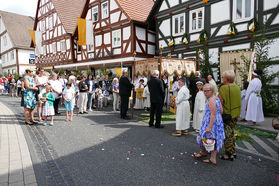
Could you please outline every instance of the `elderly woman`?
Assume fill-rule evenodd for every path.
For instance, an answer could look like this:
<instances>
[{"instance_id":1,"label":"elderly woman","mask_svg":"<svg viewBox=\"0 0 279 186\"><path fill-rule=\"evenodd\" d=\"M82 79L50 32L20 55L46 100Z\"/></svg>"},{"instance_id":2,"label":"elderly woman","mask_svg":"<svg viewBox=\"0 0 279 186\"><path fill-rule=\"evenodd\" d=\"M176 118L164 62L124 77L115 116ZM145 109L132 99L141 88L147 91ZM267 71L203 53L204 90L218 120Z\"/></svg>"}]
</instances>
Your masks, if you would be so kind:
<instances>
[{"instance_id":1,"label":"elderly woman","mask_svg":"<svg viewBox=\"0 0 279 186\"><path fill-rule=\"evenodd\" d=\"M44 69L40 67L40 68L37 69L38 76L37 76L35 80L36 80L36 85L39 89L39 93L38 97L39 97L37 104L38 104L37 109L38 119L40 123L42 121L41 114L42 109L43 105L42 101L39 99L41 98L43 93L45 93L45 88L47 84L48 80L48 77L44 75Z\"/></svg>"},{"instance_id":2,"label":"elderly woman","mask_svg":"<svg viewBox=\"0 0 279 186\"><path fill-rule=\"evenodd\" d=\"M219 95L218 95L221 101L222 105L224 109L223 118L225 133L226 137L225 142L225 153L223 156L219 157L224 160L229 160L233 161L236 156L235 147L234 129L236 125L237 119L240 115L241 111L241 92L240 87L235 84L234 83L235 78L235 74L233 70L228 70L222 73L222 80L223 86L221 86L219 91Z\"/></svg>"},{"instance_id":3,"label":"elderly woman","mask_svg":"<svg viewBox=\"0 0 279 186\"><path fill-rule=\"evenodd\" d=\"M222 115L223 109L220 101L218 97L215 96L215 91L214 87L210 84L205 84L203 88L204 93L207 100L205 108L205 113L203 119L202 125L200 131L197 136L197 141L200 145L200 153L194 153L193 156L194 158L199 159L207 156L207 153L205 148L202 142L202 139L207 136L207 135L212 137L215 141L215 147L213 151L211 151L211 155L210 159L204 160L203 161L204 163L208 163L214 165L216 165L216 159L217 151L218 151L222 148L223 142L225 138L224 128L222 119Z\"/></svg>"},{"instance_id":4,"label":"elderly woman","mask_svg":"<svg viewBox=\"0 0 279 186\"><path fill-rule=\"evenodd\" d=\"M57 74L52 74L51 79L50 81L49 79L49 84L50 84L52 88L52 92L55 98L54 105L55 115L60 115L59 110L59 104L61 99L62 91L63 88L62 85L58 79L57 81Z\"/></svg>"},{"instance_id":5,"label":"elderly woman","mask_svg":"<svg viewBox=\"0 0 279 186\"><path fill-rule=\"evenodd\" d=\"M116 78L114 78L112 84L113 100L113 111L115 111L119 110L119 103L120 99L119 92L119 80Z\"/></svg>"},{"instance_id":6,"label":"elderly woman","mask_svg":"<svg viewBox=\"0 0 279 186\"><path fill-rule=\"evenodd\" d=\"M36 93L38 90L37 86L36 88L35 86L35 82L33 76L33 70L29 69L26 69L26 75L24 78L24 89L25 87L24 96L24 108L25 124L32 125L32 124L36 124L38 122L35 122L34 117L34 110L36 106ZM30 116L30 121L28 117L28 116Z\"/></svg>"}]
</instances>

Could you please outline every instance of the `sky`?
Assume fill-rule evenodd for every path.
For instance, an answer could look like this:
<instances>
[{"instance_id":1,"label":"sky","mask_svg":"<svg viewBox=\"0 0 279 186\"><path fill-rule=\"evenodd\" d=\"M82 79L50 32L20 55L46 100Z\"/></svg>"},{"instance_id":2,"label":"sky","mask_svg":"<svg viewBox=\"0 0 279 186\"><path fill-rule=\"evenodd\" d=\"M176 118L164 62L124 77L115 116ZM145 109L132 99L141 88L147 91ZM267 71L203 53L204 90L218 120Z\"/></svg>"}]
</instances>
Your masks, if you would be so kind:
<instances>
[{"instance_id":1,"label":"sky","mask_svg":"<svg viewBox=\"0 0 279 186\"><path fill-rule=\"evenodd\" d=\"M39 0L0 0L0 10L7 11L7 12L11 12L28 16L36 17L35 16L37 5L37 1Z\"/></svg>"}]
</instances>

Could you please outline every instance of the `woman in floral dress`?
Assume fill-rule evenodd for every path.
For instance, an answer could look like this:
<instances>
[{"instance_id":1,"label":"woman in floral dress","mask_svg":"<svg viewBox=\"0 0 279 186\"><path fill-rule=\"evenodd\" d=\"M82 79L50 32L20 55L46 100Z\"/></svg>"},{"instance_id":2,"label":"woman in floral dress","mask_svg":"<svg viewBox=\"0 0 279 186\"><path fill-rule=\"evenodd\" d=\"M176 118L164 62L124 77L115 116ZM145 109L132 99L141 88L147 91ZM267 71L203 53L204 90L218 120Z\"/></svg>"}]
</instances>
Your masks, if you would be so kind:
<instances>
[{"instance_id":1,"label":"woman in floral dress","mask_svg":"<svg viewBox=\"0 0 279 186\"><path fill-rule=\"evenodd\" d=\"M202 124L201 129L197 136L197 141L199 145L200 143L200 153L195 153L193 154L194 158L199 159L207 156L207 153L204 146L203 145L202 141L203 137L206 137L206 135L211 135L211 136L215 141L215 147L213 151L211 151L211 155L210 159L203 160L204 163L208 163L214 165L216 165L216 158L217 152L221 149L223 145L223 141L225 140L225 136L223 123L222 116L223 109L220 101L219 98L215 97L214 87L210 84L206 84L203 89L205 95L207 99L205 110L205 114L204 115Z\"/></svg>"},{"instance_id":2,"label":"woman in floral dress","mask_svg":"<svg viewBox=\"0 0 279 186\"><path fill-rule=\"evenodd\" d=\"M24 78L24 84L25 88L24 97L24 108L25 124L30 124L28 125L37 124L34 119L34 110L36 106L36 98L35 96L38 89L39 88L35 87L35 82L33 76L33 70L27 69L26 70L26 75ZM30 115L30 119L29 121L29 117Z\"/></svg>"}]
</instances>

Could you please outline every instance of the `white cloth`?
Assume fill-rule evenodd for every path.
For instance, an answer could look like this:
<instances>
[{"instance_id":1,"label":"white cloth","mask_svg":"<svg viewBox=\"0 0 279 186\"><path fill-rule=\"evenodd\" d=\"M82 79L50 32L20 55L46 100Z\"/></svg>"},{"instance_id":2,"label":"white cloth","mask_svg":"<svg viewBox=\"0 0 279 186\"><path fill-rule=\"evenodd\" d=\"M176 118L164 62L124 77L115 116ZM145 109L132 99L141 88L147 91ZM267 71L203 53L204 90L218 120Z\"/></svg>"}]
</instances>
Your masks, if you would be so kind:
<instances>
[{"instance_id":1,"label":"white cloth","mask_svg":"<svg viewBox=\"0 0 279 186\"><path fill-rule=\"evenodd\" d=\"M241 113L240 117L241 119L245 119L246 113L246 104L247 106L245 98L246 94L246 91L248 90L245 89L241 91Z\"/></svg>"},{"instance_id":2,"label":"white cloth","mask_svg":"<svg viewBox=\"0 0 279 186\"><path fill-rule=\"evenodd\" d=\"M58 94L55 92L53 92L53 94L55 98L55 99L60 97L61 92L62 94L62 88L63 90L62 83L61 85L60 81L57 80L53 81L55 80L50 80L49 83L51 85L52 89L58 92L60 94Z\"/></svg>"},{"instance_id":3,"label":"white cloth","mask_svg":"<svg viewBox=\"0 0 279 186\"><path fill-rule=\"evenodd\" d=\"M37 81L36 84L42 84L46 85L48 81L48 80L47 76L40 76L42 77L38 76L36 78Z\"/></svg>"},{"instance_id":4,"label":"white cloth","mask_svg":"<svg viewBox=\"0 0 279 186\"><path fill-rule=\"evenodd\" d=\"M79 106L79 112L84 113L82 112L86 112L87 108L87 100L88 102L87 92L80 92L78 100Z\"/></svg>"},{"instance_id":5,"label":"white cloth","mask_svg":"<svg viewBox=\"0 0 279 186\"><path fill-rule=\"evenodd\" d=\"M178 84L178 81L175 81L172 85L173 96L177 97L178 93L177 88L179 89L180 88Z\"/></svg>"},{"instance_id":6,"label":"white cloth","mask_svg":"<svg viewBox=\"0 0 279 186\"><path fill-rule=\"evenodd\" d=\"M193 120L193 128L196 130L200 130L202 123L205 109L206 99L206 98L203 91L199 91L196 96L195 101L194 109Z\"/></svg>"},{"instance_id":7,"label":"white cloth","mask_svg":"<svg viewBox=\"0 0 279 186\"><path fill-rule=\"evenodd\" d=\"M66 86L67 80L68 79L59 78L59 82L61 83L63 88Z\"/></svg>"},{"instance_id":8,"label":"white cloth","mask_svg":"<svg viewBox=\"0 0 279 186\"><path fill-rule=\"evenodd\" d=\"M113 109L115 112L118 108L119 110L119 105L120 97L118 93L113 93Z\"/></svg>"},{"instance_id":9,"label":"white cloth","mask_svg":"<svg viewBox=\"0 0 279 186\"><path fill-rule=\"evenodd\" d=\"M144 107L149 108L151 107L150 97L150 93L147 85L144 89L143 95L144 99Z\"/></svg>"},{"instance_id":10,"label":"white cloth","mask_svg":"<svg viewBox=\"0 0 279 186\"><path fill-rule=\"evenodd\" d=\"M54 107L49 105L48 101L46 101L44 106L43 107L42 115L45 116L54 116L55 114Z\"/></svg>"},{"instance_id":11,"label":"white cloth","mask_svg":"<svg viewBox=\"0 0 279 186\"><path fill-rule=\"evenodd\" d=\"M190 126L190 108L188 98L189 100L190 96L188 88L186 86L182 86L184 87L181 87L178 93L175 102L176 100L176 108L177 106L176 115L176 130L185 130L189 128Z\"/></svg>"},{"instance_id":12,"label":"white cloth","mask_svg":"<svg viewBox=\"0 0 279 186\"><path fill-rule=\"evenodd\" d=\"M254 79L250 81L246 94L245 98L247 105L247 110L245 119L248 121L259 122L260 122L264 121L264 117L262 105L262 99L260 94L262 85L261 80L257 78L254 78Z\"/></svg>"},{"instance_id":13,"label":"white cloth","mask_svg":"<svg viewBox=\"0 0 279 186\"><path fill-rule=\"evenodd\" d=\"M75 90L74 89L70 87L69 89L67 88L64 89L63 94L64 98L68 100L70 100L72 97L74 93L75 95Z\"/></svg>"},{"instance_id":14,"label":"white cloth","mask_svg":"<svg viewBox=\"0 0 279 186\"><path fill-rule=\"evenodd\" d=\"M209 82L209 84L213 85L216 96L218 96L218 88L216 83L212 78Z\"/></svg>"},{"instance_id":15,"label":"white cloth","mask_svg":"<svg viewBox=\"0 0 279 186\"><path fill-rule=\"evenodd\" d=\"M136 98L136 100L134 108L137 109L144 109L144 99L142 98L140 99ZM144 86L140 84L138 84L136 88L136 89L139 88L144 88Z\"/></svg>"},{"instance_id":16,"label":"white cloth","mask_svg":"<svg viewBox=\"0 0 279 186\"><path fill-rule=\"evenodd\" d=\"M164 104L171 102L170 101L170 95L168 91L168 86L169 88L170 83L168 79L163 79L163 80L166 85L165 91L165 95Z\"/></svg>"},{"instance_id":17,"label":"white cloth","mask_svg":"<svg viewBox=\"0 0 279 186\"><path fill-rule=\"evenodd\" d=\"M20 87L21 89L21 85L22 83L20 79L19 81L18 79L17 84L18 89Z\"/></svg>"}]
</instances>

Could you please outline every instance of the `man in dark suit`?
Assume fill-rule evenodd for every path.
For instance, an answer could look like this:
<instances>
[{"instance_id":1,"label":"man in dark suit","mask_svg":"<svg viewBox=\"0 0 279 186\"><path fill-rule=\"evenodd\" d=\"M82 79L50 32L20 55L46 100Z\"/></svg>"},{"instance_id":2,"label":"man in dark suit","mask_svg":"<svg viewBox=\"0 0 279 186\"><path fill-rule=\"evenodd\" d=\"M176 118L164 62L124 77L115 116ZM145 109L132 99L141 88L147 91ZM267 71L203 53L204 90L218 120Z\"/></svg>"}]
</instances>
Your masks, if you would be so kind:
<instances>
[{"instance_id":1,"label":"man in dark suit","mask_svg":"<svg viewBox=\"0 0 279 186\"><path fill-rule=\"evenodd\" d=\"M195 73L195 77L192 79L191 79L189 87L191 96L191 101L192 105L191 106L191 110L192 114L193 114L195 102L196 95L198 91L196 83L199 81L201 81L205 86L206 82L202 77L201 79L201 75L199 71L196 71Z\"/></svg>"},{"instance_id":2,"label":"man in dark suit","mask_svg":"<svg viewBox=\"0 0 279 186\"><path fill-rule=\"evenodd\" d=\"M155 128L163 128L162 124L161 126L161 121L162 109L164 101L164 88L162 80L159 79L159 72L160 71L156 70L153 73L153 77L147 82L150 93L151 108L150 111L150 118L149 125L150 127L154 126L154 115L156 112L156 119Z\"/></svg>"},{"instance_id":3,"label":"man in dark suit","mask_svg":"<svg viewBox=\"0 0 279 186\"><path fill-rule=\"evenodd\" d=\"M133 87L133 85L128 78L128 71L124 69L122 77L120 78L119 85L119 92L121 100L121 107L120 114L122 119L130 119L127 116L128 106L129 102L129 98L131 94L131 91Z\"/></svg>"}]
</instances>

